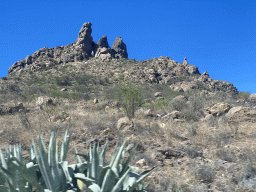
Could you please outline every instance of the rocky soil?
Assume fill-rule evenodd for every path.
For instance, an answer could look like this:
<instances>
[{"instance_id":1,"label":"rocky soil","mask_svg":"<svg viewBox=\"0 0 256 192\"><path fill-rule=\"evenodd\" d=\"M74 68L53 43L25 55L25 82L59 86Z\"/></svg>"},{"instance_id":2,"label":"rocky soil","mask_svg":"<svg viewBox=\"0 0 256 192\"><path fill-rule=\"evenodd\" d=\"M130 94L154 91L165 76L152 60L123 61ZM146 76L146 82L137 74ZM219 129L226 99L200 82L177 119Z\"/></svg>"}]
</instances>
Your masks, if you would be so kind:
<instances>
[{"instance_id":1,"label":"rocky soil","mask_svg":"<svg viewBox=\"0 0 256 192\"><path fill-rule=\"evenodd\" d=\"M24 69L0 79L0 120L1 124L0 133L1 146L2 152L10 145L21 144L24 158L28 160L28 151L32 143L32 137L37 140L40 132L48 146L51 131L58 132L59 145L61 143L66 129L73 130L68 158L69 164L76 163L75 148L82 153L87 153L90 144L97 140L102 146L108 139L107 158L108 164L116 146L121 145L123 141L132 146L138 143L138 147L131 163L141 169L147 169L157 166L156 170L148 177L150 191L173 191L181 189L185 191L253 191L255 187L255 153L254 149L256 112L255 94L239 93L231 83L211 79L206 71L201 76L196 67L185 63L178 63L167 57L161 57L139 62L133 59L113 58L109 61L103 61L99 58L91 58L78 62L57 65L34 72ZM139 88L143 97L143 104L137 108L134 119L129 120L126 116L124 110L115 100L115 93L122 81L131 81Z\"/></svg>"}]
</instances>

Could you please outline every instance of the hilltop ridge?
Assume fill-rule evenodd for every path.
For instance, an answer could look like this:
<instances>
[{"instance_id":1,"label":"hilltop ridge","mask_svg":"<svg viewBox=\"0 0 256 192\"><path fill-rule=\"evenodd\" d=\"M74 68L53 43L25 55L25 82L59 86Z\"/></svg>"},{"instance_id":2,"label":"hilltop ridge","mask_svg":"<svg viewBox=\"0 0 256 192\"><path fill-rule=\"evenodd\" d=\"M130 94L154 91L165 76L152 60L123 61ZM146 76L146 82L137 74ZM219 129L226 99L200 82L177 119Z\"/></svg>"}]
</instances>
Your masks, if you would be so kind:
<instances>
[{"instance_id":1,"label":"hilltop ridge","mask_svg":"<svg viewBox=\"0 0 256 192\"><path fill-rule=\"evenodd\" d=\"M69 44L65 46L60 46L53 48L49 48L45 47L38 50L33 55L29 55L23 60L18 61L9 68L8 73L9 74L16 72L24 68L26 69L30 69L33 71L37 71L40 69L58 64L65 63L81 61L88 59L93 56L102 60L108 60L112 57L113 58L128 58L128 54L127 51L126 46L123 42L121 37L117 37L111 48L109 47L106 34L101 38L98 43L95 43L91 35L92 31L91 27L93 23L89 22L84 24L79 32L77 40L73 43Z\"/></svg>"}]
</instances>

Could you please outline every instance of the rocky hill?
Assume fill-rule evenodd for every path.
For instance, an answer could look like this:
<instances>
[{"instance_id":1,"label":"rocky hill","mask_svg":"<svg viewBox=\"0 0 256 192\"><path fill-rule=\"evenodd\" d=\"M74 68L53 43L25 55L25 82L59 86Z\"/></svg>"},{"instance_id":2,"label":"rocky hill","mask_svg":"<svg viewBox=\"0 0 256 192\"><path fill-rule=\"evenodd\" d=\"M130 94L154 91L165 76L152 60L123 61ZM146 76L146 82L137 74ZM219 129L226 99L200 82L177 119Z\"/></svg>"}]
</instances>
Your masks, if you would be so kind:
<instances>
[{"instance_id":1,"label":"rocky hill","mask_svg":"<svg viewBox=\"0 0 256 192\"><path fill-rule=\"evenodd\" d=\"M168 57L162 57L141 61L133 59L128 59L127 49L121 37L117 38L110 49L105 35L97 43L93 42L91 23L85 23L80 30L77 41L69 45L53 48L44 48L37 51L31 56L27 56L25 60L18 61L9 68L8 75L0 79L0 149L5 149L10 145L21 144L25 161L29 156L28 151L33 138L37 138L38 134L42 134L48 148L51 131L58 131L60 145L66 129L73 130L67 161L71 164L77 162L73 154L76 148L79 152L86 154L90 145L95 142L100 142L100 147L109 141L105 161L109 163L115 147L125 141L132 146L139 144L131 164L145 171L156 165L157 169L145 180L150 182L149 191L253 191L256 187L255 182L256 178L255 153L253 146L255 142L256 102L256 95L243 92L238 92L232 83L211 79L207 71L200 75L197 66L188 64L186 57L181 64ZM143 103L136 107L133 119L128 119L124 106L117 102L116 95L120 90L120 82L132 82L140 91Z\"/></svg>"}]
</instances>

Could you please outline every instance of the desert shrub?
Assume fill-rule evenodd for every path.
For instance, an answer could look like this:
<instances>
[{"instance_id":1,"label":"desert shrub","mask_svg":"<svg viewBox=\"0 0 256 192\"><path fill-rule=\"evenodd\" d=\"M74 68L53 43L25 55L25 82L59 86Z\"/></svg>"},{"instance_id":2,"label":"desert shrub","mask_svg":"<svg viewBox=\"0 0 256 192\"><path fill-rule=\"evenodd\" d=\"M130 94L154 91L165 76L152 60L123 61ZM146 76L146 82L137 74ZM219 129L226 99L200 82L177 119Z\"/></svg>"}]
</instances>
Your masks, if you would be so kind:
<instances>
[{"instance_id":1,"label":"desert shrub","mask_svg":"<svg viewBox=\"0 0 256 192\"><path fill-rule=\"evenodd\" d=\"M195 166L194 169L194 174L196 178L197 179L203 182L208 183L212 182L214 180L215 176L215 172L212 167L205 165L198 165L200 166Z\"/></svg>"},{"instance_id":2,"label":"desert shrub","mask_svg":"<svg viewBox=\"0 0 256 192\"><path fill-rule=\"evenodd\" d=\"M154 109L156 110L159 110L164 108L168 106L169 104L169 102L165 99L160 99L156 100L156 101L154 105Z\"/></svg>"},{"instance_id":3,"label":"desert shrub","mask_svg":"<svg viewBox=\"0 0 256 192\"><path fill-rule=\"evenodd\" d=\"M188 109L183 109L181 112L181 117L187 120L188 121L198 121L198 119L197 114L190 108L186 108Z\"/></svg>"},{"instance_id":4,"label":"desert shrub","mask_svg":"<svg viewBox=\"0 0 256 192\"><path fill-rule=\"evenodd\" d=\"M208 89L204 86L202 82L198 81L196 81L197 87L198 85L199 90L205 90Z\"/></svg>"},{"instance_id":5,"label":"desert shrub","mask_svg":"<svg viewBox=\"0 0 256 192\"><path fill-rule=\"evenodd\" d=\"M189 98L189 105L192 109L194 111L198 111L204 107L205 102L204 98L199 95L199 93L196 93L192 94Z\"/></svg>"},{"instance_id":6,"label":"desert shrub","mask_svg":"<svg viewBox=\"0 0 256 192\"><path fill-rule=\"evenodd\" d=\"M87 76L75 76L75 78L76 82L80 85L85 84L83 85L88 85L90 81L90 78L92 77L85 75Z\"/></svg>"},{"instance_id":7,"label":"desert shrub","mask_svg":"<svg viewBox=\"0 0 256 192\"><path fill-rule=\"evenodd\" d=\"M232 142L232 133L230 132L222 132L220 133L219 133L214 136L209 140L214 142L213 143L218 147L221 147L226 145Z\"/></svg>"},{"instance_id":8,"label":"desert shrub","mask_svg":"<svg viewBox=\"0 0 256 192\"><path fill-rule=\"evenodd\" d=\"M239 92L239 96L241 100L242 99L247 100L250 94L250 92L248 91L244 92Z\"/></svg>"},{"instance_id":9,"label":"desert shrub","mask_svg":"<svg viewBox=\"0 0 256 192\"><path fill-rule=\"evenodd\" d=\"M50 97L56 98L60 99L58 98L69 98L69 94L67 92L63 91L64 92L57 90L53 90L50 95Z\"/></svg>"},{"instance_id":10,"label":"desert shrub","mask_svg":"<svg viewBox=\"0 0 256 192\"><path fill-rule=\"evenodd\" d=\"M202 155L202 153L199 153L197 148L191 147L190 147L186 149L186 154L187 152L188 157L193 159L197 157L201 157Z\"/></svg>"},{"instance_id":11,"label":"desert shrub","mask_svg":"<svg viewBox=\"0 0 256 192\"><path fill-rule=\"evenodd\" d=\"M120 84L119 91L116 92L115 97L115 98L120 105L124 108L125 112L129 119L133 118L134 117L134 113L137 107L141 106L142 104L142 97L140 92L138 88L134 85L128 82L129 83L125 83L123 82Z\"/></svg>"},{"instance_id":12,"label":"desert shrub","mask_svg":"<svg viewBox=\"0 0 256 192\"><path fill-rule=\"evenodd\" d=\"M196 135L197 132L196 132L198 128L198 123L191 121L187 123L186 124L185 126L186 128L190 133L192 136Z\"/></svg>"},{"instance_id":13,"label":"desert shrub","mask_svg":"<svg viewBox=\"0 0 256 192\"><path fill-rule=\"evenodd\" d=\"M186 102L185 102L181 99L175 99L170 101L170 105L173 111L174 110L181 111L185 108L187 108L187 106Z\"/></svg>"},{"instance_id":14,"label":"desert shrub","mask_svg":"<svg viewBox=\"0 0 256 192\"><path fill-rule=\"evenodd\" d=\"M58 85L63 86L70 86L73 84L71 82L72 80L70 76L64 76L60 77L55 77L55 80Z\"/></svg>"},{"instance_id":15,"label":"desert shrub","mask_svg":"<svg viewBox=\"0 0 256 192\"><path fill-rule=\"evenodd\" d=\"M143 102L142 107L146 107L145 108L152 106L151 105L150 103L144 103Z\"/></svg>"}]
</instances>

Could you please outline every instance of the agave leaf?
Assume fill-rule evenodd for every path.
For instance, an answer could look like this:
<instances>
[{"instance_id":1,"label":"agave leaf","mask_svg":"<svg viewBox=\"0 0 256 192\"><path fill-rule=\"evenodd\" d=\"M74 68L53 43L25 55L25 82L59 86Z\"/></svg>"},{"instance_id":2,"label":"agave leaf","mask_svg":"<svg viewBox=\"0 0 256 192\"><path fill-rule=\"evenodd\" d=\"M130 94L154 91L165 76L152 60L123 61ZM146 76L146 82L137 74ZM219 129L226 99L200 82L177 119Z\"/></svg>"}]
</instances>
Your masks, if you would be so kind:
<instances>
[{"instance_id":1,"label":"agave leaf","mask_svg":"<svg viewBox=\"0 0 256 192\"><path fill-rule=\"evenodd\" d=\"M62 182L63 186L64 185L66 184L66 180L70 182L72 182L72 177L69 175L73 175L73 171L74 172L72 169L68 169L68 162L67 161L63 161L58 164L61 166L61 167L65 175L65 181Z\"/></svg>"},{"instance_id":2,"label":"agave leaf","mask_svg":"<svg viewBox=\"0 0 256 192\"><path fill-rule=\"evenodd\" d=\"M126 177L129 173L130 171L130 167L122 177L121 177L113 188L111 192L116 192L120 191L121 188L124 181Z\"/></svg>"},{"instance_id":3,"label":"agave leaf","mask_svg":"<svg viewBox=\"0 0 256 192\"><path fill-rule=\"evenodd\" d=\"M153 169L147 170L141 173L139 179L134 183L133 184L129 190L129 192L132 192L140 182L141 182L150 174L151 174L156 167L151 168Z\"/></svg>"},{"instance_id":4,"label":"agave leaf","mask_svg":"<svg viewBox=\"0 0 256 192\"><path fill-rule=\"evenodd\" d=\"M109 171L107 170L111 168L109 165L105 167L102 167L98 175L97 182L99 186L103 186L102 185L104 179L104 175L105 176L107 171Z\"/></svg>"},{"instance_id":5,"label":"agave leaf","mask_svg":"<svg viewBox=\"0 0 256 192\"><path fill-rule=\"evenodd\" d=\"M94 144L92 154L92 156L91 161L92 159L91 169L92 173L90 174L92 174L92 178L95 178L96 180L98 173L99 161L99 157L98 150L99 142L96 149L95 142Z\"/></svg>"},{"instance_id":6,"label":"agave leaf","mask_svg":"<svg viewBox=\"0 0 256 192\"><path fill-rule=\"evenodd\" d=\"M98 185L94 183L88 187L87 191L90 192L101 192L101 190L99 186L100 185Z\"/></svg>"},{"instance_id":7,"label":"agave leaf","mask_svg":"<svg viewBox=\"0 0 256 192\"><path fill-rule=\"evenodd\" d=\"M62 191L64 186L65 189L66 180L65 175L62 170L61 165L59 168L58 161L58 140L57 142L55 135L54 137L54 132L52 132L50 141L49 145L48 158L49 165L51 170L50 174L52 174L54 185L55 186L54 189L60 188Z\"/></svg>"},{"instance_id":8,"label":"agave leaf","mask_svg":"<svg viewBox=\"0 0 256 192\"><path fill-rule=\"evenodd\" d=\"M17 169L21 174L22 172L22 177L31 184L35 187L38 189L36 190L43 190L43 188L39 183L38 185L38 180L36 179L37 177L36 170L33 162L30 162L25 165L23 165L21 161L20 161L14 157L14 158L17 162L20 165L16 167L16 171Z\"/></svg>"},{"instance_id":9,"label":"agave leaf","mask_svg":"<svg viewBox=\"0 0 256 192\"><path fill-rule=\"evenodd\" d=\"M39 146L41 151L40 155L39 153L36 146L33 138L32 137L32 141L35 152L35 154L40 170L46 185L48 189L52 191L54 188L53 184L52 183L53 179L50 173L51 173L50 168L47 161L48 157L47 152L46 154L45 149L44 142L42 145L42 140L39 144Z\"/></svg>"},{"instance_id":10,"label":"agave leaf","mask_svg":"<svg viewBox=\"0 0 256 192\"><path fill-rule=\"evenodd\" d=\"M101 192L109 192L112 188L115 185L116 181L115 173L112 171L111 166L107 171L104 177L104 179L102 183L101 190Z\"/></svg>"},{"instance_id":11,"label":"agave leaf","mask_svg":"<svg viewBox=\"0 0 256 192\"><path fill-rule=\"evenodd\" d=\"M124 163L122 163L123 169L121 173L121 175L125 173L124 172L128 169L129 166L128 165L130 161L132 156L133 156L138 144L136 144L136 145L132 150L130 153L130 154Z\"/></svg>"},{"instance_id":12,"label":"agave leaf","mask_svg":"<svg viewBox=\"0 0 256 192\"><path fill-rule=\"evenodd\" d=\"M79 173L75 173L74 176L76 179L79 179L88 186L89 186L94 183L96 182L96 180L86 177L85 178L85 174Z\"/></svg>"},{"instance_id":13,"label":"agave leaf","mask_svg":"<svg viewBox=\"0 0 256 192\"><path fill-rule=\"evenodd\" d=\"M117 168L121 160L121 158L122 152L125 144L125 140L124 142L120 148L118 153L117 154L117 155L111 167L112 170L115 174L118 179L119 177L119 170Z\"/></svg>"},{"instance_id":14,"label":"agave leaf","mask_svg":"<svg viewBox=\"0 0 256 192\"><path fill-rule=\"evenodd\" d=\"M62 143L61 150L61 157L60 161L65 161L67 154L70 140L72 132L72 130L69 135L70 136L66 135L68 134L68 128L65 133L65 135ZM67 136L68 137L68 141L67 138Z\"/></svg>"},{"instance_id":15,"label":"agave leaf","mask_svg":"<svg viewBox=\"0 0 256 192\"><path fill-rule=\"evenodd\" d=\"M32 146L30 148L29 154L30 158L29 156L29 161L34 163L34 164L38 163L36 161L36 157L33 151Z\"/></svg>"},{"instance_id":16,"label":"agave leaf","mask_svg":"<svg viewBox=\"0 0 256 192\"><path fill-rule=\"evenodd\" d=\"M106 147L108 143L108 139L104 146L104 148L102 148L101 153L99 157L99 166L104 167L105 165L105 161Z\"/></svg>"},{"instance_id":17,"label":"agave leaf","mask_svg":"<svg viewBox=\"0 0 256 192\"><path fill-rule=\"evenodd\" d=\"M80 157L78 156L80 155L77 155L78 163L82 163L82 161ZM74 154L78 154L76 147L75 149L76 153Z\"/></svg>"}]
</instances>

